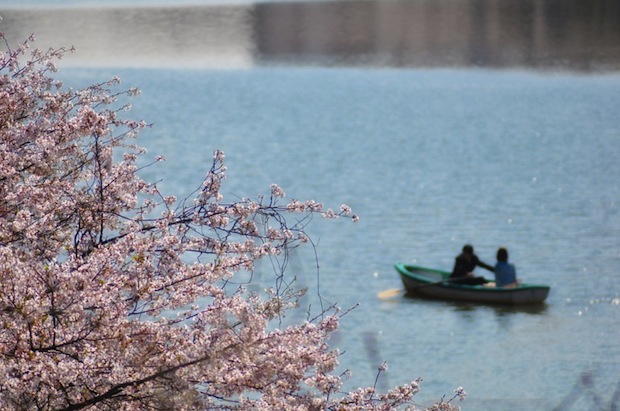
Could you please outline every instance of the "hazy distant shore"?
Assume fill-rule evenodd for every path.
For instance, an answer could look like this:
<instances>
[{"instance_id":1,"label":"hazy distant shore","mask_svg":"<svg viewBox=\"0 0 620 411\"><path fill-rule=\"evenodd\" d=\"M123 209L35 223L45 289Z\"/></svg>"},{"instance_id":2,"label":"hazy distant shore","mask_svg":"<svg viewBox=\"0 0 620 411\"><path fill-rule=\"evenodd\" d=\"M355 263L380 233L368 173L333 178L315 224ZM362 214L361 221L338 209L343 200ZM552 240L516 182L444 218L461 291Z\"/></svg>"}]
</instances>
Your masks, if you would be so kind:
<instances>
[{"instance_id":1,"label":"hazy distant shore","mask_svg":"<svg viewBox=\"0 0 620 411\"><path fill-rule=\"evenodd\" d=\"M406 67L472 67L554 69L586 71L619 71L620 62L620 3L610 0L586 2L578 0L464 0L457 2L446 0L354 1L286 2L173 7L151 6L48 8L11 8L0 12L3 19L0 27L11 41L19 41L36 32L39 48L75 45L79 53L68 58L66 65L95 66L237 67L280 64L295 65L340 65Z\"/></svg>"}]
</instances>

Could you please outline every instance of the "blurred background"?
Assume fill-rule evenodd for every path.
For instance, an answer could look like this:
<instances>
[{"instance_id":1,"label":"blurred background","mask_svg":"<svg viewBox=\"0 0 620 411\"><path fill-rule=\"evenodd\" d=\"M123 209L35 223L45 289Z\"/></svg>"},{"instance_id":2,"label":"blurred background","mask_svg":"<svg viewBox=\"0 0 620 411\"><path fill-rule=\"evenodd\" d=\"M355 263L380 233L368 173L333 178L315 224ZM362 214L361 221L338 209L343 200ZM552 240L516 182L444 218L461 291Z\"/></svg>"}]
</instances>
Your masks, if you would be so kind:
<instances>
[{"instance_id":1,"label":"blurred background","mask_svg":"<svg viewBox=\"0 0 620 411\"><path fill-rule=\"evenodd\" d=\"M40 44L59 46L73 45L80 51L66 63L97 66L235 66L284 64L293 65L345 65L387 67L529 67L538 69L587 70L616 70L620 65L620 4L614 0L459 0L356 0L271 2L197 1L192 3L139 0L127 2L103 1L3 0L0 4L3 20L2 27L10 41L17 41L36 31Z\"/></svg>"}]
</instances>

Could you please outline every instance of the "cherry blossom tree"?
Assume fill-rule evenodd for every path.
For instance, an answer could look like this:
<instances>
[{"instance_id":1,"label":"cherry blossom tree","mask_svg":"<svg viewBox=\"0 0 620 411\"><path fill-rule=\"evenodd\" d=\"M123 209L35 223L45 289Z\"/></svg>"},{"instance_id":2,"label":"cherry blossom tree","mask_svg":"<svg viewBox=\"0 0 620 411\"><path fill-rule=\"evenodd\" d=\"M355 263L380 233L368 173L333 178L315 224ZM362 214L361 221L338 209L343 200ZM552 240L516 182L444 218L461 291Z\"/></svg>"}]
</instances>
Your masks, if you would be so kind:
<instances>
[{"instance_id":1,"label":"cherry blossom tree","mask_svg":"<svg viewBox=\"0 0 620 411\"><path fill-rule=\"evenodd\" d=\"M289 250L308 241L304 229L312 216L358 219L345 204L335 212L314 201L285 201L285 193L275 184L266 196L226 203L220 191L225 177L224 153L216 150L206 169L206 176L191 198L179 201L139 177L140 169L163 159L143 162L145 152L133 140L147 124L124 119L125 100L139 93L134 89L118 91L118 79L77 90L64 88L56 78L54 62L70 50L31 51L32 38L14 48L2 37L6 47L0 56L0 375L0 409L7 410L278 409L334 410L391 409L410 406L419 384L417 380L382 394L370 387L343 394L341 376L335 374L339 352L328 344L329 335L336 329L342 314L337 307L326 307L319 315L299 324L280 328L281 320L295 306L303 291L295 290L280 263L273 287L253 294L233 280L242 272L251 272L259 259L268 258L283 262ZM434 405L450 410L449 401Z\"/></svg>"}]
</instances>

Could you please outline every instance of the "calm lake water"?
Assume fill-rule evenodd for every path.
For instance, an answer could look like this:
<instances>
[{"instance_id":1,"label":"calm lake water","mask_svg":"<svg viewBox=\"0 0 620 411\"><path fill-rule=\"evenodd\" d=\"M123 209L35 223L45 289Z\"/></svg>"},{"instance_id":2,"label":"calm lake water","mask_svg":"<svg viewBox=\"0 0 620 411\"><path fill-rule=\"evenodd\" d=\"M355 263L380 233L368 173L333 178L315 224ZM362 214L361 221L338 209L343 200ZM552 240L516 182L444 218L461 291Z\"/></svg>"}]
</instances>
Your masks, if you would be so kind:
<instances>
[{"instance_id":1,"label":"calm lake water","mask_svg":"<svg viewBox=\"0 0 620 411\"><path fill-rule=\"evenodd\" d=\"M199 185L215 148L225 150L229 170L224 192L227 199L265 194L274 181L284 188L289 198L315 198L334 208L346 202L362 217L359 223L314 220L308 231L318 245L320 296L345 308L360 305L342 319L342 330L333 341L343 351L342 366L354 372L346 387L373 384L377 366L387 360L390 369L377 384L383 389L421 376L424 381L416 402L427 405L461 385L469 392L463 410L504 410L605 409L620 383L620 287L618 283L620 256L620 74L612 71L602 74L568 70L494 69L466 66L445 68L341 67L256 67L221 69L156 68L152 63L148 68L67 67L58 74L74 87L120 76L126 86L140 86L143 95L133 101L132 117L155 123L140 136L150 155L165 154L168 162L145 171L145 179L163 179L162 190L182 197ZM401 296L381 301L378 291L402 287L392 264L401 261L449 270L463 243L473 243L481 260L492 263L498 245L507 247L523 281L552 285L547 304L534 310L429 301ZM306 303L314 313L318 310L316 263L311 249L296 250L288 269L311 291ZM270 285L269 269L265 263L260 281Z\"/></svg>"}]
</instances>

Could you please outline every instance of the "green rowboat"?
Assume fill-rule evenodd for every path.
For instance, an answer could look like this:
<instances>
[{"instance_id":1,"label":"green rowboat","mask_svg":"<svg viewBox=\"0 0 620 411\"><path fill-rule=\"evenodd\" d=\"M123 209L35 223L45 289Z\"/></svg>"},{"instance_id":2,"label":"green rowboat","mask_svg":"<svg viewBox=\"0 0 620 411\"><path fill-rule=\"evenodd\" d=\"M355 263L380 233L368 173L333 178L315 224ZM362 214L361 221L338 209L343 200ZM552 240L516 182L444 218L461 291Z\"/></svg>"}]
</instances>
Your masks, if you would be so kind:
<instances>
[{"instance_id":1,"label":"green rowboat","mask_svg":"<svg viewBox=\"0 0 620 411\"><path fill-rule=\"evenodd\" d=\"M458 301L466 301L497 304L533 304L545 302L551 288L546 285L523 284L513 287L495 287L491 283L483 285L467 285L455 283L449 279L450 272L399 263L395 265L407 292L431 298Z\"/></svg>"}]
</instances>

